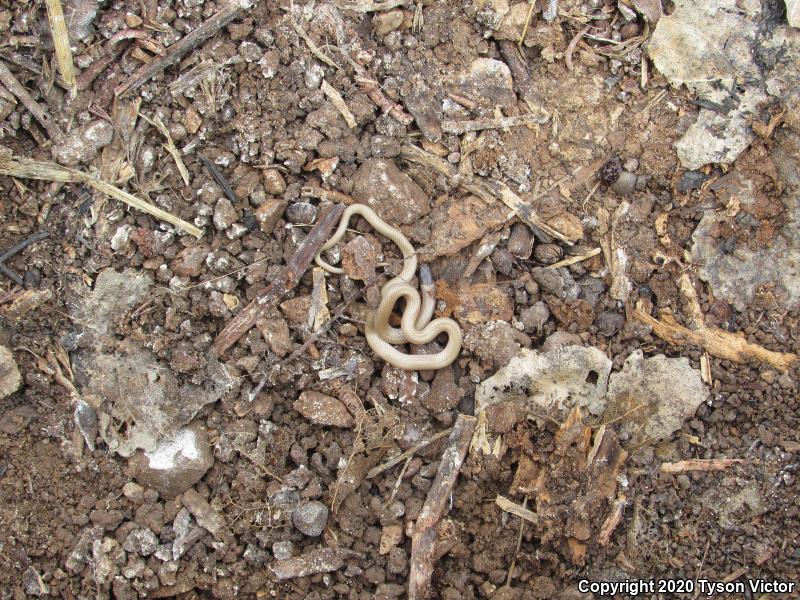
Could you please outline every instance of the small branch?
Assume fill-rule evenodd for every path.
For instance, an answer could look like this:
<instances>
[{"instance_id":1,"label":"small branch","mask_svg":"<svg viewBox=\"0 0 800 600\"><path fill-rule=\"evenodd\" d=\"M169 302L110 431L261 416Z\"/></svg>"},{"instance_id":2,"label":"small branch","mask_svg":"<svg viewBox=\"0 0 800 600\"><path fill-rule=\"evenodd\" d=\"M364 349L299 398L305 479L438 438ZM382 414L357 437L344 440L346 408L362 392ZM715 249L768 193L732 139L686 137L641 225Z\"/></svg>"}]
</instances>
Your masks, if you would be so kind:
<instances>
[{"instance_id":1,"label":"small branch","mask_svg":"<svg viewBox=\"0 0 800 600\"><path fill-rule=\"evenodd\" d=\"M385 0L381 1L369 0L335 0L336 7L342 10L347 10L364 13L369 12L375 12L387 10L412 4L412 0Z\"/></svg>"},{"instance_id":2,"label":"small branch","mask_svg":"<svg viewBox=\"0 0 800 600\"><path fill-rule=\"evenodd\" d=\"M546 267L550 269L555 269L577 263L588 259L598 255L602 252L601 248L596 248L584 254L573 256L564 259Z\"/></svg>"},{"instance_id":3,"label":"small branch","mask_svg":"<svg viewBox=\"0 0 800 600\"><path fill-rule=\"evenodd\" d=\"M446 133L456 134L459 135L468 132L482 131L488 129L502 129L519 126L524 126L538 124L544 124L549 120L549 116L545 115L524 114L524 115L499 118L487 118L465 121L461 121L445 119L441 123L442 130Z\"/></svg>"},{"instance_id":4,"label":"small branch","mask_svg":"<svg viewBox=\"0 0 800 600\"><path fill-rule=\"evenodd\" d=\"M60 73L70 93L70 97L74 98L77 94L77 83L72 52L71 50L68 32L61 3L61 0L46 0L46 7Z\"/></svg>"},{"instance_id":5,"label":"small branch","mask_svg":"<svg viewBox=\"0 0 800 600\"><path fill-rule=\"evenodd\" d=\"M352 196L336 190L330 190L315 186L304 186L301 191L301 196L319 199L335 203L341 203L347 205L355 203L356 201Z\"/></svg>"},{"instance_id":6,"label":"small branch","mask_svg":"<svg viewBox=\"0 0 800 600\"><path fill-rule=\"evenodd\" d=\"M15 96L20 100L25 107L44 128L52 140L58 140L63 137L63 133L49 114L31 95L19 82L3 61L0 61L0 82Z\"/></svg>"},{"instance_id":7,"label":"small branch","mask_svg":"<svg viewBox=\"0 0 800 600\"><path fill-rule=\"evenodd\" d=\"M514 515L520 518L535 524L538 523L538 515L534 512L520 505L501 495L496 496L495 504L504 511Z\"/></svg>"},{"instance_id":8,"label":"small branch","mask_svg":"<svg viewBox=\"0 0 800 600\"><path fill-rule=\"evenodd\" d=\"M363 77L357 77L356 81L359 86L376 105L403 125L408 125L413 121L413 117L405 112L401 106L393 102L387 98L380 89L377 82Z\"/></svg>"},{"instance_id":9,"label":"small branch","mask_svg":"<svg viewBox=\"0 0 800 600\"><path fill-rule=\"evenodd\" d=\"M671 474L701 471L717 471L724 470L735 464L742 463L743 459L691 459L673 463L669 462L662 463L660 468L661 472Z\"/></svg>"},{"instance_id":10,"label":"small branch","mask_svg":"<svg viewBox=\"0 0 800 600\"><path fill-rule=\"evenodd\" d=\"M90 174L63 167L55 163L38 161L24 157L16 157L7 149L0 146L0 174L15 177L25 178L66 183L83 183L102 193L169 223L199 238L203 232L195 226L149 203Z\"/></svg>"},{"instance_id":11,"label":"small branch","mask_svg":"<svg viewBox=\"0 0 800 600\"><path fill-rule=\"evenodd\" d=\"M0 271L12 280L19 285L23 285L23 279L11 270L5 264L6 260L14 256L32 244L49 236L49 232L38 232L3 251L0 255Z\"/></svg>"},{"instance_id":12,"label":"small branch","mask_svg":"<svg viewBox=\"0 0 800 600\"><path fill-rule=\"evenodd\" d=\"M414 526L410 563L409 586L409 600L423 600L430 586L434 568L434 555L437 538L437 526L447 507L448 499L453 488L469 446L477 421L475 417L459 414L453 427L439 465L438 471Z\"/></svg>"},{"instance_id":13,"label":"small branch","mask_svg":"<svg viewBox=\"0 0 800 600\"><path fill-rule=\"evenodd\" d=\"M349 128L354 128L357 126L357 122L354 116L347 106L343 98L339 92L325 80L323 79L321 86L321 90L331 101L343 117Z\"/></svg>"},{"instance_id":14,"label":"small branch","mask_svg":"<svg viewBox=\"0 0 800 600\"><path fill-rule=\"evenodd\" d=\"M340 69L339 65L319 49L304 30L296 23L292 20L291 24L295 31L304 41L312 54L322 62L336 69Z\"/></svg>"},{"instance_id":15,"label":"small branch","mask_svg":"<svg viewBox=\"0 0 800 600\"><path fill-rule=\"evenodd\" d=\"M252 0L233 0L194 30L176 42L167 49L167 54L139 68L128 80L117 87L114 91L116 96L122 97L136 90L147 82L153 77L179 61L185 54L197 47L235 19L244 11L252 6Z\"/></svg>"},{"instance_id":16,"label":"small branch","mask_svg":"<svg viewBox=\"0 0 800 600\"><path fill-rule=\"evenodd\" d=\"M214 342L214 348L220 356L254 325L257 320L265 316L271 308L293 288L308 268L318 250L327 240L332 229L339 220L344 209L344 205L338 204L331 208L310 231L289 261L286 267L262 293L229 322Z\"/></svg>"},{"instance_id":17,"label":"small branch","mask_svg":"<svg viewBox=\"0 0 800 600\"><path fill-rule=\"evenodd\" d=\"M621 521L627 500L625 494L620 494L614 502L611 512L602 524L598 537L598 544L601 546L607 546L614 531Z\"/></svg>"},{"instance_id":18,"label":"small branch","mask_svg":"<svg viewBox=\"0 0 800 600\"><path fill-rule=\"evenodd\" d=\"M451 433L452 428L437 433L429 438L418 443L406 451L382 464L371 469L366 475L366 479L371 479L392 468L398 464L411 457L416 453L442 438L447 436Z\"/></svg>"}]
</instances>

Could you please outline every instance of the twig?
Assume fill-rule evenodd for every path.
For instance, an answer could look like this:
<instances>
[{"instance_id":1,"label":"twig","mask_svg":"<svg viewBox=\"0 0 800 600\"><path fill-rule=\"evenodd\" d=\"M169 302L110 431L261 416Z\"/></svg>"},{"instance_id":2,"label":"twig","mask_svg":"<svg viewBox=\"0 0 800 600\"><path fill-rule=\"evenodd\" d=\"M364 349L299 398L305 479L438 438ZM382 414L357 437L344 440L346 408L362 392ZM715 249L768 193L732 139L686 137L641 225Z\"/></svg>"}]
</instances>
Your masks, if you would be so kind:
<instances>
[{"instance_id":1,"label":"twig","mask_svg":"<svg viewBox=\"0 0 800 600\"><path fill-rule=\"evenodd\" d=\"M437 540L437 526L447 506L449 497L470 444L476 423L476 417L459 414L453 427L439 465L438 471L414 526L410 563L409 586L409 600L423 600L430 586L434 568L434 553Z\"/></svg>"},{"instance_id":2,"label":"twig","mask_svg":"<svg viewBox=\"0 0 800 600\"><path fill-rule=\"evenodd\" d=\"M201 44L235 19L245 10L252 6L252 0L232 0L214 15L191 32L176 42L168 48L168 53L139 68L128 80L117 87L114 91L116 96L122 97L138 89L156 75L177 62L187 53Z\"/></svg>"},{"instance_id":3,"label":"twig","mask_svg":"<svg viewBox=\"0 0 800 600\"><path fill-rule=\"evenodd\" d=\"M6 260L12 257L31 245L49 236L49 233L43 231L32 235L3 251L0 255L0 271L19 285L23 285L23 279L11 270L5 264Z\"/></svg>"},{"instance_id":4,"label":"twig","mask_svg":"<svg viewBox=\"0 0 800 600\"><path fill-rule=\"evenodd\" d=\"M319 59L322 62L338 70L340 66L318 48L305 31L296 23L292 21L292 26L296 32L304 41L313 55Z\"/></svg>"},{"instance_id":5,"label":"twig","mask_svg":"<svg viewBox=\"0 0 800 600\"><path fill-rule=\"evenodd\" d=\"M621 493L615 501L611 512L602 524L598 537L598 544L601 546L607 546L610 541L613 532L619 524L621 520L627 500L626 496Z\"/></svg>"},{"instance_id":6,"label":"twig","mask_svg":"<svg viewBox=\"0 0 800 600\"><path fill-rule=\"evenodd\" d=\"M379 2L374 0L335 0L336 7L343 10L349 10L355 12L363 12L361 13L389 10L397 7L406 6L412 3L411 0L384 0Z\"/></svg>"},{"instance_id":7,"label":"twig","mask_svg":"<svg viewBox=\"0 0 800 600\"><path fill-rule=\"evenodd\" d=\"M69 37L61 3L61 0L46 0L47 13L53 39L59 70L72 98L77 95L77 83Z\"/></svg>"},{"instance_id":8,"label":"twig","mask_svg":"<svg viewBox=\"0 0 800 600\"><path fill-rule=\"evenodd\" d=\"M504 61L509 68L513 77L513 83L517 92L522 99L531 110L542 105L543 101L541 95L537 90L537 87L531 76L529 68L521 55L519 47L510 40L504 40L499 42L500 51Z\"/></svg>"},{"instance_id":9,"label":"twig","mask_svg":"<svg viewBox=\"0 0 800 600\"><path fill-rule=\"evenodd\" d=\"M20 100L25 107L44 128L51 139L58 140L63 137L63 133L49 114L31 95L19 82L3 61L0 61L0 82L15 96Z\"/></svg>"},{"instance_id":10,"label":"twig","mask_svg":"<svg viewBox=\"0 0 800 600\"><path fill-rule=\"evenodd\" d=\"M503 511L511 513L520 518L533 523L538 523L538 515L534 512L520 505L501 495L497 495L495 502Z\"/></svg>"},{"instance_id":11,"label":"twig","mask_svg":"<svg viewBox=\"0 0 800 600\"><path fill-rule=\"evenodd\" d=\"M705 349L710 355L740 363L753 359L767 363L782 371L787 371L792 365L796 364L799 358L797 354L776 352L768 350L762 346L748 342L745 338L724 330L712 327L706 327L696 330L692 330L683 326L659 320L635 308L633 312L634 317L652 328L653 333L660 338L674 345L692 345Z\"/></svg>"},{"instance_id":12,"label":"twig","mask_svg":"<svg viewBox=\"0 0 800 600\"><path fill-rule=\"evenodd\" d=\"M581 255L571 256L546 267L552 269L556 269L561 267L566 266L580 262L596 256L602 252L601 248L596 248L586 253Z\"/></svg>"},{"instance_id":13,"label":"twig","mask_svg":"<svg viewBox=\"0 0 800 600\"><path fill-rule=\"evenodd\" d=\"M394 499L402 483L404 476L411 461L412 457L409 456L403 465L394 485L391 493L388 499L384 503L380 511L379 512L379 516L385 511Z\"/></svg>"},{"instance_id":14,"label":"twig","mask_svg":"<svg viewBox=\"0 0 800 600\"><path fill-rule=\"evenodd\" d=\"M339 111L350 129L355 128L357 124L356 120L352 113L347 106L343 98L339 92L325 80L323 79L321 86L321 89Z\"/></svg>"},{"instance_id":15,"label":"twig","mask_svg":"<svg viewBox=\"0 0 800 600\"><path fill-rule=\"evenodd\" d=\"M437 433L429 438L418 443L411 448L397 456L370 470L367 474L365 479L371 479L392 468L401 462L411 457L419 451L451 433L452 428Z\"/></svg>"},{"instance_id":16,"label":"twig","mask_svg":"<svg viewBox=\"0 0 800 600\"><path fill-rule=\"evenodd\" d=\"M67 183L84 183L102 193L169 223L199 238L203 232L195 226L147 202L92 175L64 167L54 163L38 161L24 157L16 157L6 148L0 147L0 174L9 176Z\"/></svg>"},{"instance_id":17,"label":"twig","mask_svg":"<svg viewBox=\"0 0 800 600\"><path fill-rule=\"evenodd\" d=\"M186 186L190 186L190 178L188 170L185 165L180 152L175 145L167 127L157 115L152 120L139 112L139 116L143 118L152 125L166 138L167 142L163 146L172 156L183 181Z\"/></svg>"},{"instance_id":18,"label":"twig","mask_svg":"<svg viewBox=\"0 0 800 600\"><path fill-rule=\"evenodd\" d=\"M585 34L587 34L591 27L586 26L575 35L570 42L567 47L565 54L565 61L567 68L571 73L574 69L572 58L575 49L579 42Z\"/></svg>"},{"instance_id":19,"label":"twig","mask_svg":"<svg viewBox=\"0 0 800 600\"><path fill-rule=\"evenodd\" d=\"M546 123L549 119L549 115L544 115L524 114L524 115L499 118L486 118L467 121L461 121L445 119L441 123L442 130L446 133L456 134L459 135L468 132L479 131L489 129L503 129L511 127Z\"/></svg>"},{"instance_id":20,"label":"twig","mask_svg":"<svg viewBox=\"0 0 800 600\"><path fill-rule=\"evenodd\" d=\"M254 325L257 320L265 316L268 311L296 285L311 263L316 253L329 237L330 232L341 216L344 209L343 205L339 204L333 206L310 231L289 261L286 267L265 290L258 294L255 300L234 317L217 337L214 343L214 349L220 355L229 348Z\"/></svg>"},{"instance_id":21,"label":"twig","mask_svg":"<svg viewBox=\"0 0 800 600\"><path fill-rule=\"evenodd\" d=\"M219 184L226 196L234 205L238 203L238 198L227 180L222 173L212 161L204 155L197 153L196 156L208 170L215 181Z\"/></svg>"},{"instance_id":22,"label":"twig","mask_svg":"<svg viewBox=\"0 0 800 600\"><path fill-rule=\"evenodd\" d=\"M517 43L521 46L523 43L527 34L532 17L534 8L536 4L536 0L529 0L529 6L525 21L524 26Z\"/></svg>"},{"instance_id":23,"label":"twig","mask_svg":"<svg viewBox=\"0 0 800 600\"><path fill-rule=\"evenodd\" d=\"M520 518L520 523L514 555L509 568L507 577L505 587L510 587L512 582L513 574L516 564L517 557L520 551L525 522L526 519ZM522 508L527 509L528 495L524 496Z\"/></svg>"},{"instance_id":24,"label":"twig","mask_svg":"<svg viewBox=\"0 0 800 600\"><path fill-rule=\"evenodd\" d=\"M743 462L743 459L692 459L676 462L666 462L661 464L660 468L661 472L670 474L701 471L715 471L724 470L735 464Z\"/></svg>"},{"instance_id":25,"label":"twig","mask_svg":"<svg viewBox=\"0 0 800 600\"><path fill-rule=\"evenodd\" d=\"M357 77L356 82L372 101L385 112L404 125L408 125L413 121L413 117L405 112L401 106L389 100L380 89L376 81L363 77Z\"/></svg>"},{"instance_id":26,"label":"twig","mask_svg":"<svg viewBox=\"0 0 800 600\"><path fill-rule=\"evenodd\" d=\"M304 186L301 191L301 196L319 199L335 203L341 203L347 205L355 203L356 201L352 196L336 190L329 190L316 186Z\"/></svg>"}]
</instances>

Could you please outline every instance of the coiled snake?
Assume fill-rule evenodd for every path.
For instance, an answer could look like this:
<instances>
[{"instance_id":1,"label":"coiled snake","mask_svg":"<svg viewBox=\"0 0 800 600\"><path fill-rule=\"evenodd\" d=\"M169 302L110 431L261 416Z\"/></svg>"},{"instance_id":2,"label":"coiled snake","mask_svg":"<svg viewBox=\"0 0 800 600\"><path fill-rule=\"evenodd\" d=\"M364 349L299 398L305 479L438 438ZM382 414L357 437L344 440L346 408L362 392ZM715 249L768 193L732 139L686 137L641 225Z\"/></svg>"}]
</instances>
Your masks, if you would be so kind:
<instances>
[{"instance_id":1,"label":"coiled snake","mask_svg":"<svg viewBox=\"0 0 800 600\"><path fill-rule=\"evenodd\" d=\"M440 369L452 363L459 354L462 343L462 333L456 322L448 318L438 318L431 320L435 306L432 279L426 265L422 267L420 275L422 295L411 283L416 271L417 261L415 250L403 233L382 220L371 208L361 204L352 204L344 211L338 228L332 236L321 248L315 257L315 262L326 271L336 274L343 274L344 270L329 264L321 258L321 253L337 244L345 234L351 217L359 214L378 232L396 244L403 256L403 267L400 274L385 284L381 291L381 299L377 309L369 314L365 328L366 339L372 350L386 362L404 370ZM446 333L448 337L447 345L439 353L412 355L403 353L393 346L403 344L425 344L431 342L441 333ZM406 302L402 315L400 328L391 327L389 320L396 304L402 297Z\"/></svg>"}]
</instances>

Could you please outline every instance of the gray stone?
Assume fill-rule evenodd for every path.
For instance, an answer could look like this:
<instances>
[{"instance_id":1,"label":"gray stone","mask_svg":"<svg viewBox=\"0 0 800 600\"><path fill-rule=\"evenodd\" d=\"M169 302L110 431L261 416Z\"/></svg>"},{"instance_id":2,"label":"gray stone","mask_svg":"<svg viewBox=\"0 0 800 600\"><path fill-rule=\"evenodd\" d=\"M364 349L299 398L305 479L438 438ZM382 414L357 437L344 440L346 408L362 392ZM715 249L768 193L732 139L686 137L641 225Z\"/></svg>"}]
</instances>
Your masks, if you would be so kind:
<instances>
[{"instance_id":1,"label":"gray stone","mask_svg":"<svg viewBox=\"0 0 800 600\"><path fill-rule=\"evenodd\" d=\"M13 354L9 349L4 346L0 346L0 399L4 399L18 390L22 382L22 378Z\"/></svg>"},{"instance_id":2,"label":"gray stone","mask_svg":"<svg viewBox=\"0 0 800 600\"><path fill-rule=\"evenodd\" d=\"M172 526L175 534L175 538L172 545L172 560L179 560L191 547L205 535L205 531L200 527L194 524L190 513L188 509L184 507L179 510L175 518Z\"/></svg>"},{"instance_id":3,"label":"gray stone","mask_svg":"<svg viewBox=\"0 0 800 600\"><path fill-rule=\"evenodd\" d=\"M618 195L623 196L630 195L635 189L637 180L637 176L633 173L627 171L623 171L619 175L616 181L612 184L611 189Z\"/></svg>"},{"instance_id":4,"label":"gray stone","mask_svg":"<svg viewBox=\"0 0 800 600\"><path fill-rule=\"evenodd\" d=\"M287 540L273 543L272 547L272 551L274 556L276 560L285 560L291 558L294 553L294 546L293 542Z\"/></svg>"},{"instance_id":5,"label":"gray stone","mask_svg":"<svg viewBox=\"0 0 800 600\"><path fill-rule=\"evenodd\" d=\"M526 259L530 258L533 248L534 240L533 233L527 225L519 223L513 226L511 232L508 242L508 251L511 255L521 259Z\"/></svg>"},{"instance_id":6,"label":"gray stone","mask_svg":"<svg viewBox=\"0 0 800 600\"><path fill-rule=\"evenodd\" d=\"M62 165L74 167L95 157L99 150L110 143L113 138L114 129L110 123L101 119L90 122L66 135L63 140L53 146L52 152L54 159Z\"/></svg>"},{"instance_id":7,"label":"gray stone","mask_svg":"<svg viewBox=\"0 0 800 600\"><path fill-rule=\"evenodd\" d=\"M563 331L556 331L548 336L541 348L541 352L549 352L567 346L583 346L583 341L579 335Z\"/></svg>"},{"instance_id":8,"label":"gray stone","mask_svg":"<svg viewBox=\"0 0 800 600\"><path fill-rule=\"evenodd\" d=\"M610 337L625 326L625 318L621 313L610 311L603 311L596 315L595 323L597 327L602 334Z\"/></svg>"},{"instance_id":9,"label":"gray stone","mask_svg":"<svg viewBox=\"0 0 800 600\"><path fill-rule=\"evenodd\" d=\"M285 212L285 217L287 221L291 223L304 225L311 224L316 220L317 212L317 208L313 204L306 202L297 202L288 206Z\"/></svg>"},{"instance_id":10,"label":"gray stone","mask_svg":"<svg viewBox=\"0 0 800 600\"><path fill-rule=\"evenodd\" d=\"M142 556L148 556L154 552L158 545L158 539L154 533L148 528L141 527L131 531L126 538L122 546L124 550Z\"/></svg>"},{"instance_id":11,"label":"gray stone","mask_svg":"<svg viewBox=\"0 0 800 600\"><path fill-rule=\"evenodd\" d=\"M520 319L527 333L538 333L550 317L550 312L546 304L542 301L538 301L532 306L521 311L520 315Z\"/></svg>"},{"instance_id":12,"label":"gray stone","mask_svg":"<svg viewBox=\"0 0 800 600\"><path fill-rule=\"evenodd\" d=\"M322 502L316 501L308 501L297 506L292 513L292 519L295 526L300 532L307 536L314 537L321 535L327 523L329 513L328 509Z\"/></svg>"},{"instance_id":13,"label":"gray stone","mask_svg":"<svg viewBox=\"0 0 800 600\"><path fill-rule=\"evenodd\" d=\"M219 230L224 230L230 227L237 219L237 212L230 201L226 196L217 201L214 212L213 221L215 228Z\"/></svg>"},{"instance_id":14,"label":"gray stone","mask_svg":"<svg viewBox=\"0 0 800 600\"><path fill-rule=\"evenodd\" d=\"M399 28L403 21L403 11L399 9L396 9L379 13L373 18L373 28L376 35L383 36Z\"/></svg>"},{"instance_id":15,"label":"gray stone","mask_svg":"<svg viewBox=\"0 0 800 600\"><path fill-rule=\"evenodd\" d=\"M201 423L194 423L179 430L174 436L162 439L152 452L139 451L129 459L137 481L158 491L163 498L172 498L182 493L198 482L213 464L213 453L208 440L206 428Z\"/></svg>"},{"instance_id":16,"label":"gray stone","mask_svg":"<svg viewBox=\"0 0 800 600\"><path fill-rule=\"evenodd\" d=\"M356 200L369 206L383 219L393 225L411 225L430 212L430 203L426 194L409 176L399 170L391 159L371 158L364 162L354 174L352 195Z\"/></svg>"}]
</instances>

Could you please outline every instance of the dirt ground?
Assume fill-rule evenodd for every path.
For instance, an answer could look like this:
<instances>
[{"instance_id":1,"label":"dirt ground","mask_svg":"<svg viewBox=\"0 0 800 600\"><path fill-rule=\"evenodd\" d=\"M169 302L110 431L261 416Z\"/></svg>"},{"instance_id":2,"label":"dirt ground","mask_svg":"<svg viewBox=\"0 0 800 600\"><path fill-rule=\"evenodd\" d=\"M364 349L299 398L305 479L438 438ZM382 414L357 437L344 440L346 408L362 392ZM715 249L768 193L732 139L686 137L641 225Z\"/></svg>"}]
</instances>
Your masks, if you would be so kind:
<instances>
[{"instance_id":1,"label":"dirt ground","mask_svg":"<svg viewBox=\"0 0 800 600\"><path fill-rule=\"evenodd\" d=\"M663 73L646 57L661 3L596 0L533 3L484 0L241 2L232 19L128 92L122 85L175 49L174 44L231 7L221 0L62 0L78 79L74 98L59 68L44 1L0 2L0 132L6 166L9 154L89 172L202 230L202 238L79 183L0 177L0 249L42 232L49 234L4 261L19 280L0 278L0 391L0 598L398 598L408 596L414 528L430 490L440 485L448 432L462 414L479 416L474 439L440 516L428 597L450 600L612 597L585 590L580 582L689 580L693 587L627 595L644 598L707 597L697 583L775 580L800 584L798 314L791 235L800 184L800 136L792 97L772 94L747 114L749 139L734 162L714 161L689 170L675 147L704 111L733 119ZM228 349L214 348L220 331L269 287L333 203L366 203L409 238L436 281L437 315L454 317L465 336L456 362L438 371L404 371L384 363L365 342L364 321L399 264L397 248L362 220L352 221L343 248L325 255L345 265L344 276L308 269L288 293ZM528 350L560 360L576 347L594 348L611 360L609 389L633 352L673 359L660 379L647 380L613 411L584 410L570 426L574 397L543 415L527 401L500 403L481 413L481 384ZM789 28L783 0L728 4L728 15L755 5L758 44ZM665 434L640 438L630 432L654 401L691 406ZM740 459L719 470L664 471L662 464L694 459ZM439 432L446 433L369 479L366 472ZM767 353L724 354L728 333ZM756 62L764 80L786 52L765 53ZM725 261L754 256L756 263L729 276ZM602 441L619 461L591 461ZM700 396L681 396L686 377L702 386ZM717 597L800 597L747 591ZM658 334L658 323L687 328L674 336ZM43 107L49 127L29 109L32 103ZM691 335L722 331L706 345ZM499 495L518 506L510 512L496 504ZM500 184L522 204L503 202ZM553 270L547 266L571 256L578 260ZM687 2L664 2L665 16ZM714 223L695 235L706 214ZM30 97L17 95L11 77ZM517 516L523 505L534 521Z\"/></svg>"}]
</instances>

